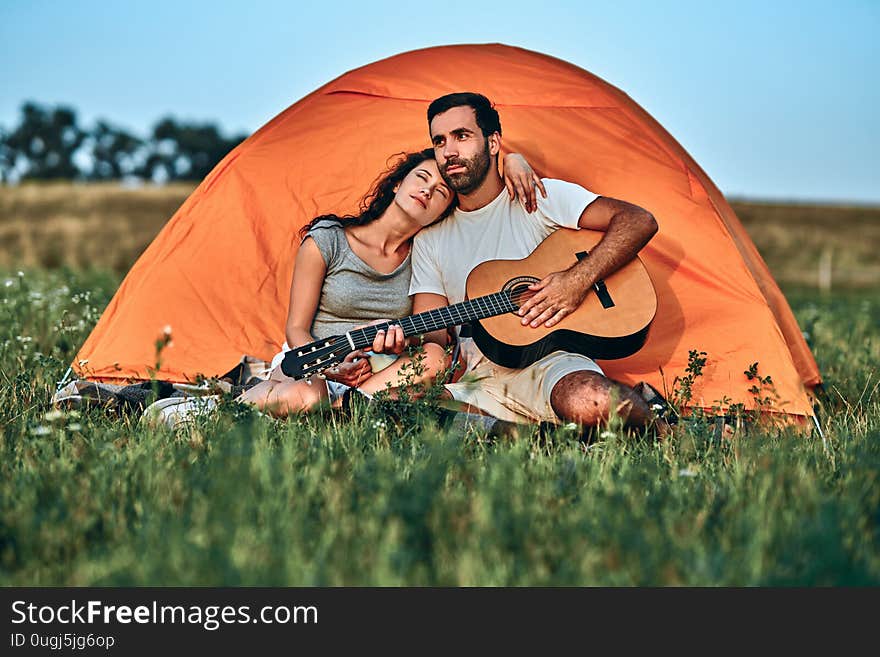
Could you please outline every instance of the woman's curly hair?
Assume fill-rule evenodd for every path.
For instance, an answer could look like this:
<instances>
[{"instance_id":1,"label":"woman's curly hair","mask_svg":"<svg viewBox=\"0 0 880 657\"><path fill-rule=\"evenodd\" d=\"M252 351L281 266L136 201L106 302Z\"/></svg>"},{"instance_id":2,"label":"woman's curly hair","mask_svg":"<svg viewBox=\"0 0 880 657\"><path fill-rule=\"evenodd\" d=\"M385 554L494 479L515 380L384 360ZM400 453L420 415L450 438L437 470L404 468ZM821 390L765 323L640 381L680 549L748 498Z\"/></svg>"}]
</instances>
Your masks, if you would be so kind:
<instances>
[{"instance_id":1,"label":"woman's curly hair","mask_svg":"<svg viewBox=\"0 0 880 657\"><path fill-rule=\"evenodd\" d=\"M413 170L424 161L434 159L434 149L426 149L418 152L408 153L404 152L393 155L388 159L389 167L374 183L367 194L361 201L359 205L359 214L341 216L334 214L329 214L318 216L300 229L300 234L303 238L318 222L327 220L334 221L343 226L358 226L368 224L379 218L392 203L396 193L394 188ZM444 212L438 217L438 221L448 216L457 207L457 197L454 197Z\"/></svg>"}]
</instances>

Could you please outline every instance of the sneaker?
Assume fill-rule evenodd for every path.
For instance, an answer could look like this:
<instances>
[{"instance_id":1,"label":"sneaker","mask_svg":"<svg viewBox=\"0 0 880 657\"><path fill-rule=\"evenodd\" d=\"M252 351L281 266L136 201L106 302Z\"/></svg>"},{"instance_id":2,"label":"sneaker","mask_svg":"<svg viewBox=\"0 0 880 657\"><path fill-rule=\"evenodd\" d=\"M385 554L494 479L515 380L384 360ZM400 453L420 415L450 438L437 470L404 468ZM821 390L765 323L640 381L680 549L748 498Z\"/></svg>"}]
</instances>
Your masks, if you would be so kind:
<instances>
[{"instance_id":1,"label":"sneaker","mask_svg":"<svg viewBox=\"0 0 880 657\"><path fill-rule=\"evenodd\" d=\"M117 394L122 386L107 384L100 384L85 380L74 380L60 389L54 394L52 402L56 407L73 408L80 408L94 406L115 406L119 400Z\"/></svg>"},{"instance_id":2,"label":"sneaker","mask_svg":"<svg viewBox=\"0 0 880 657\"><path fill-rule=\"evenodd\" d=\"M648 405L655 419L663 420L667 425L676 425L678 422L678 416L674 409L660 393L657 389L645 382L640 382L633 386L633 391L641 397Z\"/></svg>"},{"instance_id":3,"label":"sneaker","mask_svg":"<svg viewBox=\"0 0 880 657\"><path fill-rule=\"evenodd\" d=\"M234 386L227 381L214 379L215 380L205 380L200 383L195 384L191 383L173 383L172 386L177 391L182 392L191 397L216 395L232 392Z\"/></svg>"},{"instance_id":4,"label":"sneaker","mask_svg":"<svg viewBox=\"0 0 880 657\"><path fill-rule=\"evenodd\" d=\"M161 399L153 403L146 408L142 416L142 421L151 426L166 426L174 430L179 430L189 423L193 422L196 418L208 415L217 407L220 397L216 395L212 396L190 397L177 397Z\"/></svg>"}]
</instances>

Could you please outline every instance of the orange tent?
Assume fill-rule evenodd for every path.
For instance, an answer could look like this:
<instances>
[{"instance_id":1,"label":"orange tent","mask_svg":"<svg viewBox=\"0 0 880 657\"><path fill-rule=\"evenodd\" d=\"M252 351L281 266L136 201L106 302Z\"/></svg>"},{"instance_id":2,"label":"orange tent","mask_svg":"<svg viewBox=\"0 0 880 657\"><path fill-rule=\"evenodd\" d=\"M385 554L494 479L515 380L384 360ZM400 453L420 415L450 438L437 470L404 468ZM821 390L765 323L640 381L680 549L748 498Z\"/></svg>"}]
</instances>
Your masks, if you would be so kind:
<instances>
[{"instance_id":1,"label":"orange tent","mask_svg":"<svg viewBox=\"0 0 880 657\"><path fill-rule=\"evenodd\" d=\"M757 360L761 376L771 375L778 397L774 407L789 414L812 415L809 390L821 382L818 369L787 303L750 238L721 193L673 137L623 92L575 65L541 54L501 44L437 47L401 54L346 73L286 109L225 157L190 196L132 268L79 353L73 369L82 377L107 381L149 378L156 361L156 341L170 325L174 342L163 351L157 377L173 381L192 380L196 375L217 376L231 369L245 353L269 360L283 342L291 273L298 242L297 230L314 216L329 212L351 212L392 153L429 147L426 110L430 100L452 91L475 90L493 99L501 115L505 150L522 152L541 175L577 182L601 195L624 199L651 210L660 230L641 254L658 290L659 310L645 346L630 358L600 363L610 377L631 384L643 379L661 389L686 372L689 350L706 351L709 361L694 387L693 404L708 407L723 401L754 406L744 369Z\"/></svg>"}]
</instances>

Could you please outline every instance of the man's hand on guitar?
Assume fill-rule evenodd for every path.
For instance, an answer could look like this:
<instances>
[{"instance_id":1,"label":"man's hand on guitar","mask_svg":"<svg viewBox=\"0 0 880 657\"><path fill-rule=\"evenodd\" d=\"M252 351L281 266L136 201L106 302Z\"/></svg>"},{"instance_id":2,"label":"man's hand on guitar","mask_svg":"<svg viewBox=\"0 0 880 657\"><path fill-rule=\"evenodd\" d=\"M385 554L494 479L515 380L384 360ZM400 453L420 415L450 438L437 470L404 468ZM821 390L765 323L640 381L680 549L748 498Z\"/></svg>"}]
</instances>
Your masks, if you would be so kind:
<instances>
[{"instance_id":1,"label":"man's hand on guitar","mask_svg":"<svg viewBox=\"0 0 880 657\"><path fill-rule=\"evenodd\" d=\"M547 327L551 327L559 322L566 316L578 308L585 298L588 291L588 287L579 272L570 269L565 271L551 273L539 282L529 286L530 290L535 291L535 295L525 302L517 313L521 318L521 324L535 328L543 324Z\"/></svg>"}]
</instances>

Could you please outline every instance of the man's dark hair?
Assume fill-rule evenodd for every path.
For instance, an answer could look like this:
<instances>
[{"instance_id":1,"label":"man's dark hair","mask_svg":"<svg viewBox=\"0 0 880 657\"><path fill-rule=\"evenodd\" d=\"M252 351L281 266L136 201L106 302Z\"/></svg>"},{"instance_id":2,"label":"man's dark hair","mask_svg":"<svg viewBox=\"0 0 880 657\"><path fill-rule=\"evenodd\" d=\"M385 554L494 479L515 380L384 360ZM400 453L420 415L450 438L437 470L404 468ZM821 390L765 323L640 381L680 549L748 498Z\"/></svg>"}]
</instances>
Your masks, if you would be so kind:
<instances>
[{"instance_id":1,"label":"man's dark hair","mask_svg":"<svg viewBox=\"0 0 880 657\"><path fill-rule=\"evenodd\" d=\"M435 116L455 107L468 106L474 110L476 117L476 122L485 138L495 132L501 133L500 119L497 111L487 97L481 94L472 92L459 92L445 95L434 100L428 107L427 116L429 125Z\"/></svg>"}]
</instances>

